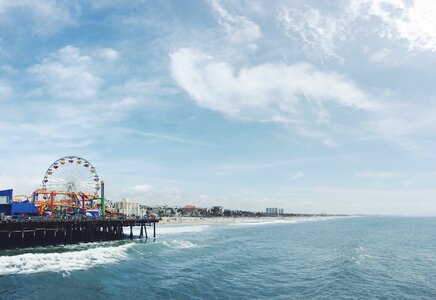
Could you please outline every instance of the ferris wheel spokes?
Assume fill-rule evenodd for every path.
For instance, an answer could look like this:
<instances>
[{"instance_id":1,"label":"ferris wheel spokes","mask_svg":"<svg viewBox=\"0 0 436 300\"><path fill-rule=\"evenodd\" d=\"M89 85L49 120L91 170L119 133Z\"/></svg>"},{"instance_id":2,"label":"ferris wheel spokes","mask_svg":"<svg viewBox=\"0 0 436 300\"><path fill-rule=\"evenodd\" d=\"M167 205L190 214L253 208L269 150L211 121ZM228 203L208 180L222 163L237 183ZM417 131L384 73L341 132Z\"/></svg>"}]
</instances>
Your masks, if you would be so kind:
<instances>
[{"instance_id":1,"label":"ferris wheel spokes","mask_svg":"<svg viewBox=\"0 0 436 300\"><path fill-rule=\"evenodd\" d=\"M71 193L72 194L83 194L97 196L100 189L100 180L94 166L89 161L77 156L65 156L52 163L45 173L42 183L43 183L43 190L47 191ZM65 196L61 197L65 199Z\"/></svg>"}]
</instances>

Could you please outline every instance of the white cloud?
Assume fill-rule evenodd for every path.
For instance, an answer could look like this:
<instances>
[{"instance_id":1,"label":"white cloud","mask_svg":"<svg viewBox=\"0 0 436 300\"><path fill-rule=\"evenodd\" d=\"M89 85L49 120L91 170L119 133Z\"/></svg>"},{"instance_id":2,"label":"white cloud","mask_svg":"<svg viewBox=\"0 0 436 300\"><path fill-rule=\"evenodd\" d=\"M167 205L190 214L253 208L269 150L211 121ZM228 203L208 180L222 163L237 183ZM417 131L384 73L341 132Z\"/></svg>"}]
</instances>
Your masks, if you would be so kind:
<instances>
[{"instance_id":1,"label":"white cloud","mask_svg":"<svg viewBox=\"0 0 436 300\"><path fill-rule=\"evenodd\" d=\"M12 92L20 96L21 101L12 101L1 108L4 117L0 121L0 134L8 136L6 148L18 143L28 150L36 148L38 143L56 149L78 149L95 143L99 135L108 131L114 123L121 122L133 108L137 108L163 93L160 87L160 81L155 80L141 81L129 78L125 83L109 81L114 68L108 68L110 65L100 59L99 50L85 51L73 46L67 46L43 58L40 63L23 70L17 69L10 77L22 78L26 82L37 83L28 85L25 92L17 87L17 91L12 91L6 81L0 79L0 101L6 101ZM107 78L106 82L101 78Z\"/></svg>"},{"instance_id":2,"label":"white cloud","mask_svg":"<svg viewBox=\"0 0 436 300\"><path fill-rule=\"evenodd\" d=\"M17 23L20 18L26 18L26 20L31 22L33 31L43 34L54 32L66 25L74 23L74 19L80 12L80 7L70 1L54 0L35 1L31 0L0 0L0 24L8 24L12 26L23 26L23 23Z\"/></svg>"},{"instance_id":3,"label":"white cloud","mask_svg":"<svg viewBox=\"0 0 436 300\"><path fill-rule=\"evenodd\" d=\"M213 173L220 176L228 177L234 175L238 175L236 176L251 174L270 173L275 171L273 170L280 170L296 165L308 163L312 163L315 159L307 159L299 158L301 159L289 160L284 160L268 162L259 162L259 161L248 163L236 163L228 164L222 163L213 167L212 168ZM298 174L301 172L291 173L291 177L295 175L299 176L305 174Z\"/></svg>"},{"instance_id":4,"label":"white cloud","mask_svg":"<svg viewBox=\"0 0 436 300\"><path fill-rule=\"evenodd\" d=\"M134 98L130 97L126 97L122 99L114 102L109 105L109 108L115 110L126 110L134 108L138 104L138 100Z\"/></svg>"},{"instance_id":5,"label":"white cloud","mask_svg":"<svg viewBox=\"0 0 436 300\"><path fill-rule=\"evenodd\" d=\"M289 174L289 180L293 181L301 178L306 177L306 176L302 171L299 171Z\"/></svg>"},{"instance_id":6,"label":"white cloud","mask_svg":"<svg viewBox=\"0 0 436 300\"><path fill-rule=\"evenodd\" d=\"M401 41L406 41L409 49L422 51L426 50L436 52L436 17L436 2L431 0L416 0L412 1L394 0L371 0L359 1L355 0L350 3L348 10L354 17L369 16L377 18L382 22L382 26L379 26L377 30L380 37Z\"/></svg>"},{"instance_id":7,"label":"white cloud","mask_svg":"<svg viewBox=\"0 0 436 300\"><path fill-rule=\"evenodd\" d=\"M366 177L380 179L388 179L401 177L403 175L401 172L383 171L366 171L364 172L358 173L357 176L362 177Z\"/></svg>"},{"instance_id":8,"label":"white cloud","mask_svg":"<svg viewBox=\"0 0 436 300\"><path fill-rule=\"evenodd\" d=\"M188 139L164 134L149 132L144 132L131 130L126 132L143 137L148 137L153 139L172 142L197 146L211 148L220 148L220 147L213 144L206 143L198 141Z\"/></svg>"},{"instance_id":9,"label":"white cloud","mask_svg":"<svg viewBox=\"0 0 436 300\"><path fill-rule=\"evenodd\" d=\"M366 39L374 34L383 40L393 42L395 46L404 45L408 50L427 51L436 52L436 2L431 0L413 0L409 1L399 0L354 0L346 3L333 12L308 6L294 8L286 4L278 9L278 20L283 27L287 36L294 40L294 46L302 49L307 56L318 56L322 58L333 58L343 62L342 57L338 54L346 44L352 41ZM389 56L389 63L400 64L399 56L404 56L404 53L387 53L392 51L385 49L376 49L369 59L378 63Z\"/></svg>"},{"instance_id":10,"label":"white cloud","mask_svg":"<svg viewBox=\"0 0 436 300\"><path fill-rule=\"evenodd\" d=\"M287 35L294 38L296 34L301 39L301 43L296 43L297 45L303 43L303 49L308 53L314 53L323 57L339 59L339 56L335 53L338 42L344 40L345 36L345 29L340 18L336 17L331 17L316 9L308 8L306 10L283 7L279 10L279 20L284 27Z\"/></svg>"},{"instance_id":11,"label":"white cloud","mask_svg":"<svg viewBox=\"0 0 436 300\"><path fill-rule=\"evenodd\" d=\"M393 50L384 48L382 49L377 51L371 54L370 59L373 62L382 63L388 61L390 56L392 55L392 51Z\"/></svg>"},{"instance_id":12,"label":"white cloud","mask_svg":"<svg viewBox=\"0 0 436 300\"><path fill-rule=\"evenodd\" d=\"M432 153L432 150L435 146L434 140L430 138L434 133L436 129L436 121L434 117L436 110L436 104L432 101L427 101L425 106L421 106L414 102L410 103L404 102L397 106L385 111L379 118L367 123L365 126L371 129L377 136L394 143L406 150L415 152L426 156Z\"/></svg>"},{"instance_id":13,"label":"white cloud","mask_svg":"<svg viewBox=\"0 0 436 300\"><path fill-rule=\"evenodd\" d=\"M9 58L11 57L11 54L9 53L0 45L0 59ZM0 38L0 44L2 41L1 36Z\"/></svg>"},{"instance_id":14,"label":"white cloud","mask_svg":"<svg viewBox=\"0 0 436 300\"><path fill-rule=\"evenodd\" d=\"M12 96L12 89L7 83L3 82L0 79L0 102L9 100Z\"/></svg>"},{"instance_id":15,"label":"white cloud","mask_svg":"<svg viewBox=\"0 0 436 300\"><path fill-rule=\"evenodd\" d=\"M154 188L150 185L146 184L141 184L139 185L135 185L130 188L131 191L136 192L148 192L152 190Z\"/></svg>"},{"instance_id":16,"label":"white cloud","mask_svg":"<svg viewBox=\"0 0 436 300\"><path fill-rule=\"evenodd\" d=\"M262 36L261 31L259 26L249 19L247 17L229 13L221 4L219 0L211 0L211 5L218 18L220 24L228 36L231 42L242 44L248 44L253 50L257 47L255 43L258 39Z\"/></svg>"},{"instance_id":17,"label":"white cloud","mask_svg":"<svg viewBox=\"0 0 436 300\"><path fill-rule=\"evenodd\" d=\"M67 46L51 54L40 63L29 68L29 72L34 75L36 79L44 83L46 91L53 96L59 98L71 98L76 99L87 98L95 96L98 89L103 80L94 73L92 66L93 61L92 57L81 54L79 48L72 46Z\"/></svg>"},{"instance_id":18,"label":"white cloud","mask_svg":"<svg viewBox=\"0 0 436 300\"><path fill-rule=\"evenodd\" d=\"M17 70L11 66L7 65L2 65L0 68L0 70L6 74L13 74L17 72Z\"/></svg>"},{"instance_id":19,"label":"white cloud","mask_svg":"<svg viewBox=\"0 0 436 300\"><path fill-rule=\"evenodd\" d=\"M31 195L31 191L35 190L37 186L41 183L43 174L41 177L38 177L33 174L31 175L27 174L20 176L14 176L14 177L4 174L0 174L0 190L13 188L16 196L17 192L21 193L25 192L27 195Z\"/></svg>"},{"instance_id":20,"label":"white cloud","mask_svg":"<svg viewBox=\"0 0 436 300\"><path fill-rule=\"evenodd\" d=\"M174 105L172 101L167 101L167 98L174 94L176 89L164 82L168 79L157 78L153 78L145 80L141 80L137 78L129 78L125 81L117 84L107 84L99 90L107 96L99 97L97 98L105 98L108 103L109 101L107 108L112 111L119 110L123 110L127 112L129 110L142 108L163 107ZM113 68L104 68L105 74L113 72Z\"/></svg>"},{"instance_id":21,"label":"white cloud","mask_svg":"<svg viewBox=\"0 0 436 300\"><path fill-rule=\"evenodd\" d=\"M177 187L172 187L168 186L164 187L160 186L154 186L146 184L140 184L138 185L134 185L127 189L123 190L123 195L140 202L149 205L184 205L186 200L190 198Z\"/></svg>"},{"instance_id":22,"label":"white cloud","mask_svg":"<svg viewBox=\"0 0 436 300\"><path fill-rule=\"evenodd\" d=\"M358 88L352 81L337 73L321 71L311 65L304 63L290 65L282 64L266 64L244 67L236 71L230 64L223 62L218 62L211 57L195 50L187 49L181 49L171 54L171 69L173 77L176 81L191 97L198 105L213 110L221 112L231 117L271 122L293 123L299 114L304 112L307 107L314 111L317 118L325 118L325 106L334 106L356 110L371 111L376 110L381 106L365 92Z\"/></svg>"},{"instance_id":23,"label":"white cloud","mask_svg":"<svg viewBox=\"0 0 436 300\"><path fill-rule=\"evenodd\" d=\"M103 48L105 49L100 49L98 52L100 56L101 57L109 62L113 62L119 58L119 53L115 50L111 48Z\"/></svg>"}]
</instances>

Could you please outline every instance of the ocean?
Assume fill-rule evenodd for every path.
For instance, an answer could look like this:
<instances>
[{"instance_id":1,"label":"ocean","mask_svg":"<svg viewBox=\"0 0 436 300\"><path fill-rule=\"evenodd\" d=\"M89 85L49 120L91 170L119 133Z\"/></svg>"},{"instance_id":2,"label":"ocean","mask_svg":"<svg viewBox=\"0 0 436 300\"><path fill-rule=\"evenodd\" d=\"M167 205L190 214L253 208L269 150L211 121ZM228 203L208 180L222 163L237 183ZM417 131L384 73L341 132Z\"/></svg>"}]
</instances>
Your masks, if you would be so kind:
<instances>
[{"instance_id":1,"label":"ocean","mask_svg":"<svg viewBox=\"0 0 436 300\"><path fill-rule=\"evenodd\" d=\"M332 219L246 223L170 225L157 225L157 239L96 243L0 252L0 299L269 299L436 299L436 218L380 217L357 217Z\"/></svg>"}]
</instances>

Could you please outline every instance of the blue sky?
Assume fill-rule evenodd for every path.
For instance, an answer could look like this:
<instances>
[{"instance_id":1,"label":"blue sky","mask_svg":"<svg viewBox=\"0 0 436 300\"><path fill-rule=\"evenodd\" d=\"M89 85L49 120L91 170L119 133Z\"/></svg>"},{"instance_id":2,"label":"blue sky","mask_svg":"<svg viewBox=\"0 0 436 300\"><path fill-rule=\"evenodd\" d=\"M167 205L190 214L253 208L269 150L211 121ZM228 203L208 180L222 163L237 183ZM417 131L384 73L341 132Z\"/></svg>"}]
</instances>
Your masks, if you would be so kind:
<instances>
[{"instance_id":1,"label":"blue sky","mask_svg":"<svg viewBox=\"0 0 436 300\"><path fill-rule=\"evenodd\" d=\"M194 204L203 206L220 205L235 209L262 210L266 207L282 207L289 212L305 212L436 215L436 157L435 153L436 109L434 76L436 67L436 4L432 1L373 0L324 2L320 1L227 1L223 0L197 1L62 1L0 0L0 188L14 188L16 192L29 194L38 187L48 166L59 157L73 155L84 157L95 165L101 178L106 180L108 197L115 201L128 197L150 204Z\"/></svg>"}]
</instances>

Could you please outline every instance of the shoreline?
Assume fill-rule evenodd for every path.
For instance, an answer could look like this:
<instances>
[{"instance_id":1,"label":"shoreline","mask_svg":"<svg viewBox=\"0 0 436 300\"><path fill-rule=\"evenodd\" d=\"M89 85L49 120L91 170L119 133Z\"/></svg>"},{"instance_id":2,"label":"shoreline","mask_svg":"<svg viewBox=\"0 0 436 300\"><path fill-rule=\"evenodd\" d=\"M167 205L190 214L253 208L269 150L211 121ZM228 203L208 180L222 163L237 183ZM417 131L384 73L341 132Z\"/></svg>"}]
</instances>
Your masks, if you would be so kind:
<instances>
[{"instance_id":1,"label":"shoreline","mask_svg":"<svg viewBox=\"0 0 436 300\"><path fill-rule=\"evenodd\" d=\"M272 222L289 221L314 220L332 219L339 218L345 218L351 216L277 216L267 217L262 217L163 217L159 220L159 224L165 225L172 224L196 224L227 223L257 223Z\"/></svg>"}]
</instances>

